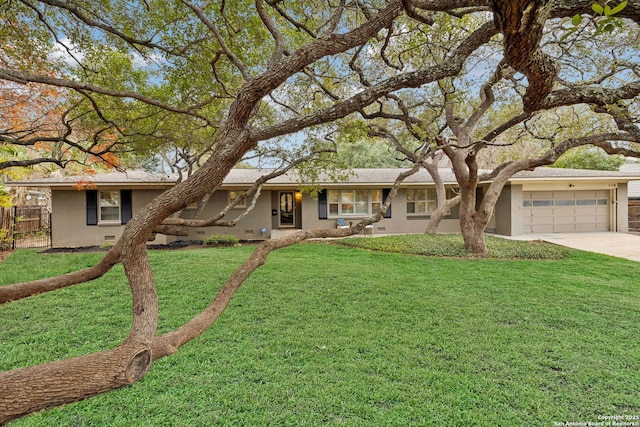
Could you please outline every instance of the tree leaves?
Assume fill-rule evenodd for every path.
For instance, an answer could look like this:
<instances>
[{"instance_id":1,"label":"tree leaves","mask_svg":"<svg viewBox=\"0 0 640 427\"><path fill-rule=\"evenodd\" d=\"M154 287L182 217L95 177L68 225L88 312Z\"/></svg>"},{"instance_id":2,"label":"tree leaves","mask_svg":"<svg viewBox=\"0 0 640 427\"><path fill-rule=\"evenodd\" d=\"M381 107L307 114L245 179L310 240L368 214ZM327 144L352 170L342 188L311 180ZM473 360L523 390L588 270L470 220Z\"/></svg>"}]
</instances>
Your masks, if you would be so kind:
<instances>
[{"instance_id":1,"label":"tree leaves","mask_svg":"<svg viewBox=\"0 0 640 427\"><path fill-rule=\"evenodd\" d=\"M595 15L588 17L588 22L591 22L595 25L596 29L593 34L595 36L605 33L611 33L617 28L622 28L624 24L621 18L615 16L625 9L628 4L627 0L619 3L619 4L612 8L609 4L606 3L602 5L598 3L594 3L591 7ZM571 19L572 27L568 29L561 39L562 42L572 34L577 31L579 26L584 22L582 14L576 14Z\"/></svg>"},{"instance_id":2,"label":"tree leaves","mask_svg":"<svg viewBox=\"0 0 640 427\"><path fill-rule=\"evenodd\" d=\"M577 27L578 26L581 24L582 20L582 18L580 14L577 14L573 16L571 21L573 25Z\"/></svg>"},{"instance_id":3,"label":"tree leaves","mask_svg":"<svg viewBox=\"0 0 640 427\"><path fill-rule=\"evenodd\" d=\"M617 14L623 10L627 6L628 2L627 1L623 1L613 8L608 4L601 5L596 3L592 5L592 9L597 15L606 16L613 16Z\"/></svg>"}]
</instances>

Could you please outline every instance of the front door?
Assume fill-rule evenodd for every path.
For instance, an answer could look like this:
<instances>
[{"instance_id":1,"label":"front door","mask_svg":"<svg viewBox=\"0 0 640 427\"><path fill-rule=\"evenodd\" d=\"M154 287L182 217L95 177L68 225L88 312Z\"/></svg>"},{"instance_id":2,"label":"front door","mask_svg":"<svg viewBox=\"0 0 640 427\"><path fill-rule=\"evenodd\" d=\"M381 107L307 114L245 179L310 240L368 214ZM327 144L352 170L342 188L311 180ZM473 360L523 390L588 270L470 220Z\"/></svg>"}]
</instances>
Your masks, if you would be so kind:
<instances>
[{"instance_id":1,"label":"front door","mask_svg":"<svg viewBox=\"0 0 640 427\"><path fill-rule=\"evenodd\" d=\"M295 203L294 192L279 192L279 226L283 228L291 227L290 228L295 227Z\"/></svg>"}]
</instances>

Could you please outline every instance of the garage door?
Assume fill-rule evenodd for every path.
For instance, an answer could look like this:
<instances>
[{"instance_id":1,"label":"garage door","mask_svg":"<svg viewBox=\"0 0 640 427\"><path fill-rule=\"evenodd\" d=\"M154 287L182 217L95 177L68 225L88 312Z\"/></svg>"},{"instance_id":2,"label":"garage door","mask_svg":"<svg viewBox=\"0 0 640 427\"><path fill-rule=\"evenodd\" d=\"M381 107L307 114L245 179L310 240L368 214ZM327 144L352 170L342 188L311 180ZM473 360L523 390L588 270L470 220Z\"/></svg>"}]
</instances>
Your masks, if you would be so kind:
<instances>
[{"instance_id":1,"label":"garage door","mask_svg":"<svg viewBox=\"0 0 640 427\"><path fill-rule=\"evenodd\" d=\"M524 233L574 232L603 231L609 231L609 190L582 191L537 191L523 192L523 225Z\"/></svg>"}]
</instances>

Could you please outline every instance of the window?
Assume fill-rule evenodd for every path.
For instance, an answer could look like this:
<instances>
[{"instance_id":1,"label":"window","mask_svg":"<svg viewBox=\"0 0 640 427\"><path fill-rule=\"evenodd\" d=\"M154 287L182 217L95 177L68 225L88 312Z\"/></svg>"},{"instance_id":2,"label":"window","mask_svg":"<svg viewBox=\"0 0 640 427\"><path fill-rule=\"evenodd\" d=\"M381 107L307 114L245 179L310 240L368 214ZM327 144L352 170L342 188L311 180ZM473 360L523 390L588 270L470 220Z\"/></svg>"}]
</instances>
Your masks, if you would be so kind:
<instances>
[{"instance_id":1,"label":"window","mask_svg":"<svg viewBox=\"0 0 640 427\"><path fill-rule=\"evenodd\" d=\"M344 216L365 216L375 214L380 208L382 204L382 190L328 190L327 200L329 216L333 217Z\"/></svg>"},{"instance_id":2,"label":"window","mask_svg":"<svg viewBox=\"0 0 640 427\"><path fill-rule=\"evenodd\" d=\"M100 224L111 225L115 225L126 224L132 217L133 206L132 205L132 190L108 191L86 190L86 225L96 225Z\"/></svg>"},{"instance_id":3,"label":"window","mask_svg":"<svg viewBox=\"0 0 640 427\"><path fill-rule=\"evenodd\" d=\"M382 205L383 200L382 199L382 190L372 190L371 193L371 206L372 214L373 214L377 213L380 209Z\"/></svg>"},{"instance_id":4,"label":"window","mask_svg":"<svg viewBox=\"0 0 640 427\"><path fill-rule=\"evenodd\" d=\"M232 202L238 197L244 193L244 191L228 191L228 202L230 203ZM234 209L242 209L246 208L246 198L237 203L234 207Z\"/></svg>"},{"instance_id":5,"label":"window","mask_svg":"<svg viewBox=\"0 0 640 427\"><path fill-rule=\"evenodd\" d=\"M120 191L99 191L99 222L120 223Z\"/></svg>"},{"instance_id":6,"label":"window","mask_svg":"<svg viewBox=\"0 0 640 427\"><path fill-rule=\"evenodd\" d=\"M437 206L437 198L435 189L407 189L407 214L430 214L436 210Z\"/></svg>"}]
</instances>

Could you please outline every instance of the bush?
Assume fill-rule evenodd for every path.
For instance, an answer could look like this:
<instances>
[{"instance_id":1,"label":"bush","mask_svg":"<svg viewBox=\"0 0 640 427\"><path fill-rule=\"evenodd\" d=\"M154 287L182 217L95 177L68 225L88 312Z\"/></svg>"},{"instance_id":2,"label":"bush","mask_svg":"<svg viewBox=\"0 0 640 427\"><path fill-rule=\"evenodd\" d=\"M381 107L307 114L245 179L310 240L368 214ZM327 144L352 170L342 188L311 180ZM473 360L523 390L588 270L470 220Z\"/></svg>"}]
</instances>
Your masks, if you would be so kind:
<instances>
[{"instance_id":1,"label":"bush","mask_svg":"<svg viewBox=\"0 0 640 427\"><path fill-rule=\"evenodd\" d=\"M212 235L203 240L202 244L206 246L234 245L239 244L239 239L232 235Z\"/></svg>"},{"instance_id":2,"label":"bush","mask_svg":"<svg viewBox=\"0 0 640 427\"><path fill-rule=\"evenodd\" d=\"M436 235L418 234L410 235L392 235L373 238L369 237L361 237L341 239L336 241L340 245L386 252L392 252L419 255L446 257L464 257L468 255L465 249L461 234L442 234ZM485 236L486 242L490 258L523 259L563 259L568 257L570 251L565 248L541 241L521 241L511 240L490 236Z\"/></svg>"}]
</instances>

